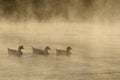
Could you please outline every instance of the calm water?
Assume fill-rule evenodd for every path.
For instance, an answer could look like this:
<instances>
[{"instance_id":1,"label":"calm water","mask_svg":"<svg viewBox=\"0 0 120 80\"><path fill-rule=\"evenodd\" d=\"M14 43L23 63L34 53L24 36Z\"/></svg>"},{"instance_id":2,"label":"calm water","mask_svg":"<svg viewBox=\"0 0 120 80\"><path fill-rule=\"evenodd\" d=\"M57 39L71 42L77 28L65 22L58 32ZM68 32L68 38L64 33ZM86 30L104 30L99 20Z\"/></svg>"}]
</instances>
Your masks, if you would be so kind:
<instances>
[{"instance_id":1,"label":"calm water","mask_svg":"<svg viewBox=\"0 0 120 80\"><path fill-rule=\"evenodd\" d=\"M120 31L119 24L115 27L107 25L90 25L68 24L62 23L58 24L39 24L35 23L31 24L31 23L22 25L12 24L11 25L6 23L2 25L4 26L0 26L2 30L1 29L0 38L0 80L120 80ZM55 49L56 48L61 49L65 49L68 45L72 47L73 48L71 57L65 56L57 56L54 54L51 55L46 57L44 56L32 56L31 50L31 46L32 47L43 49L46 45L50 46L54 53ZM14 57L8 56L7 52L7 48L11 48L16 49L22 43L25 47L25 54L21 57Z\"/></svg>"},{"instance_id":2,"label":"calm water","mask_svg":"<svg viewBox=\"0 0 120 80\"><path fill-rule=\"evenodd\" d=\"M114 80L119 80L120 78L120 68L119 70L120 64L120 57L91 57L73 56L73 55L69 57L67 56L59 56L51 55L46 57L44 56L40 56L24 55L21 57L13 57L5 55L1 55L0 64L0 79L3 80Z\"/></svg>"}]
</instances>

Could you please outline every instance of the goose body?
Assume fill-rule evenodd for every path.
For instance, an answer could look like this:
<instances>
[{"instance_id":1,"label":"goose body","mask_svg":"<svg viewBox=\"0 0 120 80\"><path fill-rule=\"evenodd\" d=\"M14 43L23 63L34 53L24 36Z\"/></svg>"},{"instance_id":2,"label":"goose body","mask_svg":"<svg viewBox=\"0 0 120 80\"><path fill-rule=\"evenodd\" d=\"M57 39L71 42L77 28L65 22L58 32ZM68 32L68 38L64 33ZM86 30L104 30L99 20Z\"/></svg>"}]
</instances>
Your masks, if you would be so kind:
<instances>
[{"instance_id":1,"label":"goose body","mask_svg":"<svg viewBox=\"0 0 120 80\"><path fill-rule=\"evenodd\" d=\"M71 51L72 48L71 47L67 47L66 50L64 50L56 49L56 55L69 55L67 56L71 55L70 49Z\"/></svg>"},{"instance_id":2,"label":"goose body","mask_svg":"<svg viewBox=\"0 0 120 80\"><path fill-rule=\"evenodd\" d=\"M48 49L49 50L51 49L48 47L46 47L45 50L34 48L32 48L34 56L35 54L38 55L49 55Z\"/></svg>"},{"instance_id":3,"label":"goose body","mask_svg":"<svg viewBox=\"0 0 120 80\"><path fill-rule=\"evenodd\" d=\"M23 55L22 49L24 49L23 46L19 46L18 49L19 50L16 50L8 48L8 54L10 55L14 55L19 56Z\"/></svg>"}]
</instances>

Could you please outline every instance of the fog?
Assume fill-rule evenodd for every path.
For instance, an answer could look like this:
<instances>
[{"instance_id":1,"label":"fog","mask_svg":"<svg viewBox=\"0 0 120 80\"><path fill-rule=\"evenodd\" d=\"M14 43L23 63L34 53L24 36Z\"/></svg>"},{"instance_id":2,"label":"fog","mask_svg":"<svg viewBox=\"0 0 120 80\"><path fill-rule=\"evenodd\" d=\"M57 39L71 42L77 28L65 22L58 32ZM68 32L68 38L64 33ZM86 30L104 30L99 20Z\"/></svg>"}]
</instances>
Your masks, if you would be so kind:
<instances>
[{"instance_id":1,"label":"fog","mask_svg":"<svg viewBox=\"0 0 120 80\"><path fill-rule=\"evenodd\" d=\"M40 80L62 80L60 79L69 80L81 80L79 79L88 80L108 80L119 79L119 74L120 40L119 21L120 17L119 4L120 0L0 0L0 68L1 72L0 73L0 79L5 80L17 80L15 79L22 80L35 80L33 79ZM50 50L50 56L44 57L46 56L38 56L34 57L32 51L32 47L42 49L46 48L44 47L49 45L52 50ZM13 49L17 49L19 45L22 45L26 48L22 51L24 53L22 57L12 57L8 56L8 52L7 49L9 48ZM68 46L72 46L72 54L70 57L66 56L56 56L56 49L64 49Z\"/></svg>"},{"instance_id":2,"label":"fog","mask_svg":"<svg viewBox=\"0 0 120 80\"><path fill-rule=\"evenodd\" d=\"M61 1L53 0L24 0L0 0L0 12L1 18L2 20L6 19L10 21L12 20L15 21L20 21L34 19L40 21L44 21L42 20L48 21L53 19L57 20L56 19L60 20L58 19L69 21L97 21L95 20L107 21L105 20L110 21L119 20L120 15L119 14L119 0L113 1L115 0L73 0L59 0Z\"/></svg>"},{"instance_id":3,"label":"fog","mask_svg":"<svg viewBox=\"0 0 120 80\"><path fill-rule=\"evenodd\" d=\"M63 45L73 45L77 47L79 46L80 51L81 49L85 51L85 53L89 53L92 51L96 51L101 53L102 54L103 53L99 51L103 51L104 46L105 48L110 47L110 45L115 47L115 51L117 47L118 50L119 48L119 19L119 0L114 1L112 0L73 0L59 0L61 1L53 0L28 0L24 1L18 0L0 0L1 7L0 8L1 21L0 24L1 33L0 31L1 37L1 43L5 43L1 46L5 45L4 50L8 47L15 47L21 44L23 44L29 46L29 47L34 46L39 46L35 44L39 44L50 45L54 47L55 48L59 43L59 47ZM13 45L15 46L7 46L8 44ZM96 48L98 49L93 49ZM109 49L108 52L109 54Z\"/></svg>"},{"instance_id":4,"label":"fog","mask_svg":"<svg viewBox=\"0 0 120 80\"><path fill-rule=\"evenodd\" d=\"M98 23L81 23L75 22L71 23L67 22L42 22L40 23L35 21L30 22L29 20L29 22L19 23L3 22L2 22L0 26L1 30L0 35L1 46L1 50L5 52L9 46L9 48L17 48L19 44L20 45L23 45L27 48L23 51L30 52L31 52L31 47L35 46L33 47L43 48L46 46L50 46L54 49L52 51L54 52L56 48L60 48L64 49L67 46L71 46L75 48L73 51L75 50L76 52L78 51L87 56L88 54L92 56L110 56L114 54L114 56L118 56L119 50L119 34L120 36L119 28L119 24L113 24L109 25L108 23L100 24L98 26Z\"/></svg>"}]
</instances>

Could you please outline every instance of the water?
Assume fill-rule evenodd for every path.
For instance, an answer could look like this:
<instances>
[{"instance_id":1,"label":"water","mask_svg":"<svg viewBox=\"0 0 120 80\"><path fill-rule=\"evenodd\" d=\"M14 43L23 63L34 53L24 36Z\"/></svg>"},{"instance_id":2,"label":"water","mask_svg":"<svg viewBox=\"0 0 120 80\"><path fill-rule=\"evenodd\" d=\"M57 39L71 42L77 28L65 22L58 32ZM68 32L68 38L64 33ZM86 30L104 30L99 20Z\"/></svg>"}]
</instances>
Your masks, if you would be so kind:
<instances>
[{"instance_id":1,"label":"water","mask_svg":"<svg viewBox=\"0 0 120 80\"><path fill-rule=\"evenodd\" d=\"M47 56L40 56L24 55L21 57L9 56L5 55L1 55L0 66L0 79L3 80L114 80L119 80L120 78L120 68L119 70L120 64L120 57L92 57L70 56L71 57L65 56L57 56L53 55Z\"/></svg>"},{"instance_id":2,"label":"water","mask_svg":"<svg viewBox=\"0 0 120 80\"><path fill-rule=\"evenodd\" d=\"M6 23L0 26L2 30L1 29L0 38L0 80L119 80L120 78L120 68L119 70L120 64L120 38L119 25L114 27L113 26L105 25L101 25L87 24L83 25L79 24L67 24L63 23L57 24L59 23L51 24L40 24L34 23L30 22L32 23L22 25L24 24L19 25L15 24L6 24ZM51 56L32 56L32 51L31 47L39 48L43 50L45 46L51 46L49 47L53 50L50 51ZM7 48L17 49L17 47L22 44L25 48L24 50L24 54L22 57L8 56L7 52ZM56 48L61 49L65 49L66 47L67 46L71 46L73 50L72 49L72 54L70 57L66 56L57 56L54 54ZM18 26L20 27L15 27Z\"/></svg>"}]
</instances>

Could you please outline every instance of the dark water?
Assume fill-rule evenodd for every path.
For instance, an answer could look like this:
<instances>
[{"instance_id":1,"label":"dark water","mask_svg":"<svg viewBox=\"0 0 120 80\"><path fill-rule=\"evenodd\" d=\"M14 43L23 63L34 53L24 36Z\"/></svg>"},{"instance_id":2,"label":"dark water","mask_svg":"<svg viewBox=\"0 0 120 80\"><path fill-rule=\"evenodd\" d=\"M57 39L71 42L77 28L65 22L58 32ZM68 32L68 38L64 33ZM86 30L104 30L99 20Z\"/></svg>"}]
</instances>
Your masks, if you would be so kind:
<instances>
[{"instance_id":1,"label":"dark water","mask_svg":"<svg viewBox=\"0 0 120 80\"><path fill-rule=\"evenodd\" d=\"M119 80L120 78L120 68L119 70L120 64L120 57L91 57L73 56L73 55L69 57L67 56L57 56L53 55L47 56L40 56L24 55L21 57L9 56L5 55L1 55L0 58L0 79L3 80Z\"/></svg>"}]
</instances>

